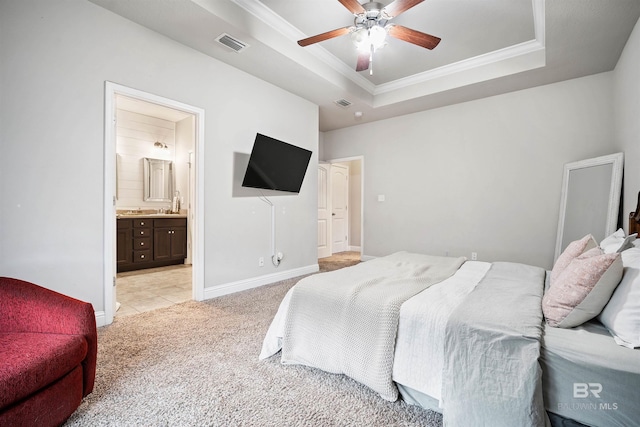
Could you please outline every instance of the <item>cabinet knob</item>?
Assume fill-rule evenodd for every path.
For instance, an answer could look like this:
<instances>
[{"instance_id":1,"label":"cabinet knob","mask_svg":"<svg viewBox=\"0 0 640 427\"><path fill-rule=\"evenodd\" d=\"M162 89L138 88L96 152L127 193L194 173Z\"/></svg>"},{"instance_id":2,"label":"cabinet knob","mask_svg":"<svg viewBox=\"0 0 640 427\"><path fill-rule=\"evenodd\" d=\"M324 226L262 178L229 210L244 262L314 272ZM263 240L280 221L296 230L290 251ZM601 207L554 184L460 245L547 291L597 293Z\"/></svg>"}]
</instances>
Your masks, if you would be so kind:
<instances>
[{"instance_id":1,"label":"cabinet knob","mask_svg":"<svg viewBox=\"0 0 640 427\"><path fill-rule=\"evenodd\" d=\"M140 235L144 235L144 231L140 231Z\"/></svg>"},{"instance_id":2,"label":"cabinet knob","mask_svg":"<svg viewBox=\"0 0 640 427\"><path fill-rule=\"evenodd\" d=\"M142 242L141 241L140 246L144 246L144 242Z\"/></svg>"},{"instance_id":3,"label":"cabinet knob","mask_svg":"<svg viewBox=\"0 0 640 427\"><path fill-rule=\"evenodd\" d=\"M145 257L145 255L143 254L139 257L142 259L146 258Z\"/></svg>"},{"instance_id":4,"label":"cabinet knob","mask_svg":"<svg viewBox=\"0 0 640 427\"><path fill-rule=\"evenodd\" d=\"M142 221L140 224L143 226L146 224Z\"/></svg>"}]
</instances>

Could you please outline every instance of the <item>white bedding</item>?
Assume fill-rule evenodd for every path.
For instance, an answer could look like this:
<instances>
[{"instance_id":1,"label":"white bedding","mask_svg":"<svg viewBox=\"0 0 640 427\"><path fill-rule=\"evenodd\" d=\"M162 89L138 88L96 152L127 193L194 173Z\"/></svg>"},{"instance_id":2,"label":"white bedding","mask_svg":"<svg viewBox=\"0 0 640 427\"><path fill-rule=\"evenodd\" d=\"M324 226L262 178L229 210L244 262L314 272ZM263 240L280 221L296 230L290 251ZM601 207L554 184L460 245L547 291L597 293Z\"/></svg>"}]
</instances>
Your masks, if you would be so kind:
<instances>
[{"instance_id":1,"label":"white bedding","mask_svg":"<svg viewBox=\"0 0 640 427\"><path fill-rule=\"evenodd\" d=\"M466 261L454 275L416 295L404 303L401 308L392 378L396 382L433 397L439 400L441 395L442 371L444 360L444 336L445 326L450 314L470 291L471 292L490 268L490 263L475 261ZM265 337L259 359L266 359L281 350L284 335L285 319L292 291L290 289L283 299Z\"/></svg>"},{"instance_id":2,"label":"white bedding","mask_svg":"<svg viewBox=\"0 0 640 427\"><path fill-rule=\"evenodd\" d=\"M399 322L400 310L403 303L420 292L454 275L466 260L462 257L445 257L403 252L398 252L347 268L305 277L296 284L291 294L286 316L282 344L281 362L285 364L300 364L320 369L326 372L344 374L374 390L384 399L394 402L398 397L398 389L392 377L395 345Z\"/></svg>"},{"instance_id":3,"label":"white bedding","mask_svg":"<svg viewBox=\"0 0 640 427\"><path fill-rule=\"evenodd\" d=\"M491 266L489 262L466 261L453 276L427 289L405 302L401 307L392 378L396 382L437 399L441 399L442 375L444 360L444 341L445 327L451 313L474 288L485 275Z\"/></svg>"},{"instance_id":4,"label":"white bedding","mask_svg":"<svg viewBox=\"0 0 640 427\"><path fill-rule=\"evenodd\" d=\"M572 384L590 375L607 390L606 402L613 402L625 411L603 412L599 398L593 404L601 418L595 425L626 425L636 418L633 403L634 392L628 392L637 386L637 358L627 362L628 368L611 356L617 353L629 360L629 350L615 345L607 331L602 326L591 340L585 341L582 328L569 330L546 328L544 348L537 346L541 339L536 333L542 326L542 319L533 319L538 312L520 316L539 306L542 295L536 284L544 282L537 271L524 272L515 264L466 261L453 276L424 290L403 303L400 309L391 380L402 386L401 391L406 401L445 413L445 425L467 425L469 413L473 413L474 420L490 420L481 425L548 425L542 402L541 377L545 376L545 402L549 411L584 422L596 421L593 414L573 414ZM291 290L282 301L264 340L260 360L269 357L281 351ZM584 353L598 362L592 365L574 357ZM509 368L527 360L532 363L523 370ZM518 384L526 384L530 390L511 389ZM524 347L514 344L528 341L533 345ZM484 357L492 353L495 344L497 357ZM520 304L525 300L535 300L533 304ZM542 370L537 361L541 351ZM505 422L497 423L502 414ZM475 406L476 412L471 412L470 406ZM581 352L575 349L585 345Z\"/></svg>"}]
</instances>

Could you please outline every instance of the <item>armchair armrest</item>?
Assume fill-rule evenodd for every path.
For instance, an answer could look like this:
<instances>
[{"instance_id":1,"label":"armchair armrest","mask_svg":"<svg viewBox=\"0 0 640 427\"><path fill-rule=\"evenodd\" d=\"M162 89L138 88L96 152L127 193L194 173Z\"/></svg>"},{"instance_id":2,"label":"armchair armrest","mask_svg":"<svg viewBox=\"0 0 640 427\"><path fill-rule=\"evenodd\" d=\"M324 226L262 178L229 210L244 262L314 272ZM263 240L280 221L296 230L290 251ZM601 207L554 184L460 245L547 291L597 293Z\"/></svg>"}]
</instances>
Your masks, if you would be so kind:
<instances>
[{"instance_id":1,"label":"armchair armrest","mask_svg":"<svg viewBox=\"0 0 640 427\"><path fill-rule=\"evenodd\" d=\"M31 283L17 279L0 277L0 332L31 332L82 335L86 339L88 346L88 354L82 363L83 367L84 396L88 395L93 389L95 377L97 352L97 333L95 315L92 305Z\"/></svg>"}]
</instances>

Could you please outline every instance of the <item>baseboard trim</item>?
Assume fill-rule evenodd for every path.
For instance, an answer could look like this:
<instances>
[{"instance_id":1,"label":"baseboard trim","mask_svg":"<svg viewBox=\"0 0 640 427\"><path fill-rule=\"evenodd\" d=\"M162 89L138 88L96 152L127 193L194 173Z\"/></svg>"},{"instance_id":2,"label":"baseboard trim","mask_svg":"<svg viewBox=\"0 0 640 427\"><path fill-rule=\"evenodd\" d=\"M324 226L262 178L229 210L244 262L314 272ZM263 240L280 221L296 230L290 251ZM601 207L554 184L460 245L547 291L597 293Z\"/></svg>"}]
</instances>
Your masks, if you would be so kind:
<instances>
[{"instance_id":1,"label":"baseboard trim","mask_svg":"<svg viewBox=\"0 0 640 427\"><path fill-rule=\"evenodd\" d=\"M349 246L349 251L352 251L361 252L361 247L359 246Z\"/></svg>"},{"instance_id":2,"label":"baseboard trim","mask_svg":"<svg viewBox=\"0 0 640 427\"><path fill-rule=\"evenodd\" d=\"M361 260L363 261L367 261L378 258L379 257L367 255L361 254Z\"/></svg>"},{"instance_id":3,"label":"baseboard trim","mask_svg":"<svg viewBox=\"0 0 640 427\"><path fill-rule=\"evenodd\" d=\"M319 272L319 264L315 264L308 266L265 275L243 280L228 283L210 287L205 287L204 292L204 298L205 300L225 295L250 289L299 276Z\"/></svg>"},{"instance_id":4,"label":"baseboard trim","mask_svg":"<svg viewBox=\"0 0 640 427\"><path fill-rule=\"evenodd\" d=\"M96 325L97 327L106 326L105 312L103 311L95 311L96 323Z\"/></svg>"}]
</instances>

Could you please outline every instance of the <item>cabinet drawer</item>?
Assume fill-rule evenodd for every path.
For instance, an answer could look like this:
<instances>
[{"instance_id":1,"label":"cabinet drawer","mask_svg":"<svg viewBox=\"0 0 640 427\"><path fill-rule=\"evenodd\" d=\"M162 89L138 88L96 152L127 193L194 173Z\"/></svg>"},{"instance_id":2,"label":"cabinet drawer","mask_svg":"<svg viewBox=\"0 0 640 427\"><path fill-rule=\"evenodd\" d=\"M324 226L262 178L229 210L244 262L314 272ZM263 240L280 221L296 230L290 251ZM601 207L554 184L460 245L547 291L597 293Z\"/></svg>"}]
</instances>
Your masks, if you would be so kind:
<instances>
[{"instance_id":1,"label":"cabinet drawer","mask_svg":"<svg viewBox=\"0 0 640 427\"><path fill-rule=\"evenodd\" d=\"M152 235L152 230L149 228L134 228L133 231L133 236L134 238L141 237L151 237Z\"/></svg>"},{"instance_id":2,"label":"cabinet drawer","mask_svg":"<svg viewBox=\"0 0 640 427\"><path fill-rule=\"evenodd\" d=\"M150 236L148 237L137 237L133 239L133 249L135 250L150 249L152 248L152 240Z\"/></svg>"},{"instance_id":3,"label":"cabinet drawer","mask_svg":"<svg viewBox=\"0 0 640 427\"><path fill-rule=\"evenodd\" d=\"M181 227L179 226L185 227L186 225L186 218L164 218L162 219L155 219L154 226L157 227Z\"/></svg>"},{"instance_id":4,"label":"cabinet drawer","mask_svg":"<svg viewBox=\"0 0 640 427\"><path fill-rule=\"evenodd\" d=\"M148 218L143 218L141 219L133 219L133 227L138 228L148 227L152 227L153 225L153 220Z\"/></svg>"},{"instance_id":5,"label":"cabinet drawer","mask_svg":"<svg viewBox=\"0 0 640 427\"><path fill-rule=\"evenodd\" d=\"M148 250L135 250L133 254L133 262L143 262L152 261L153 259L152 254L152 250L150 249L146 249Z\"/></svg>"}]
</instances>

